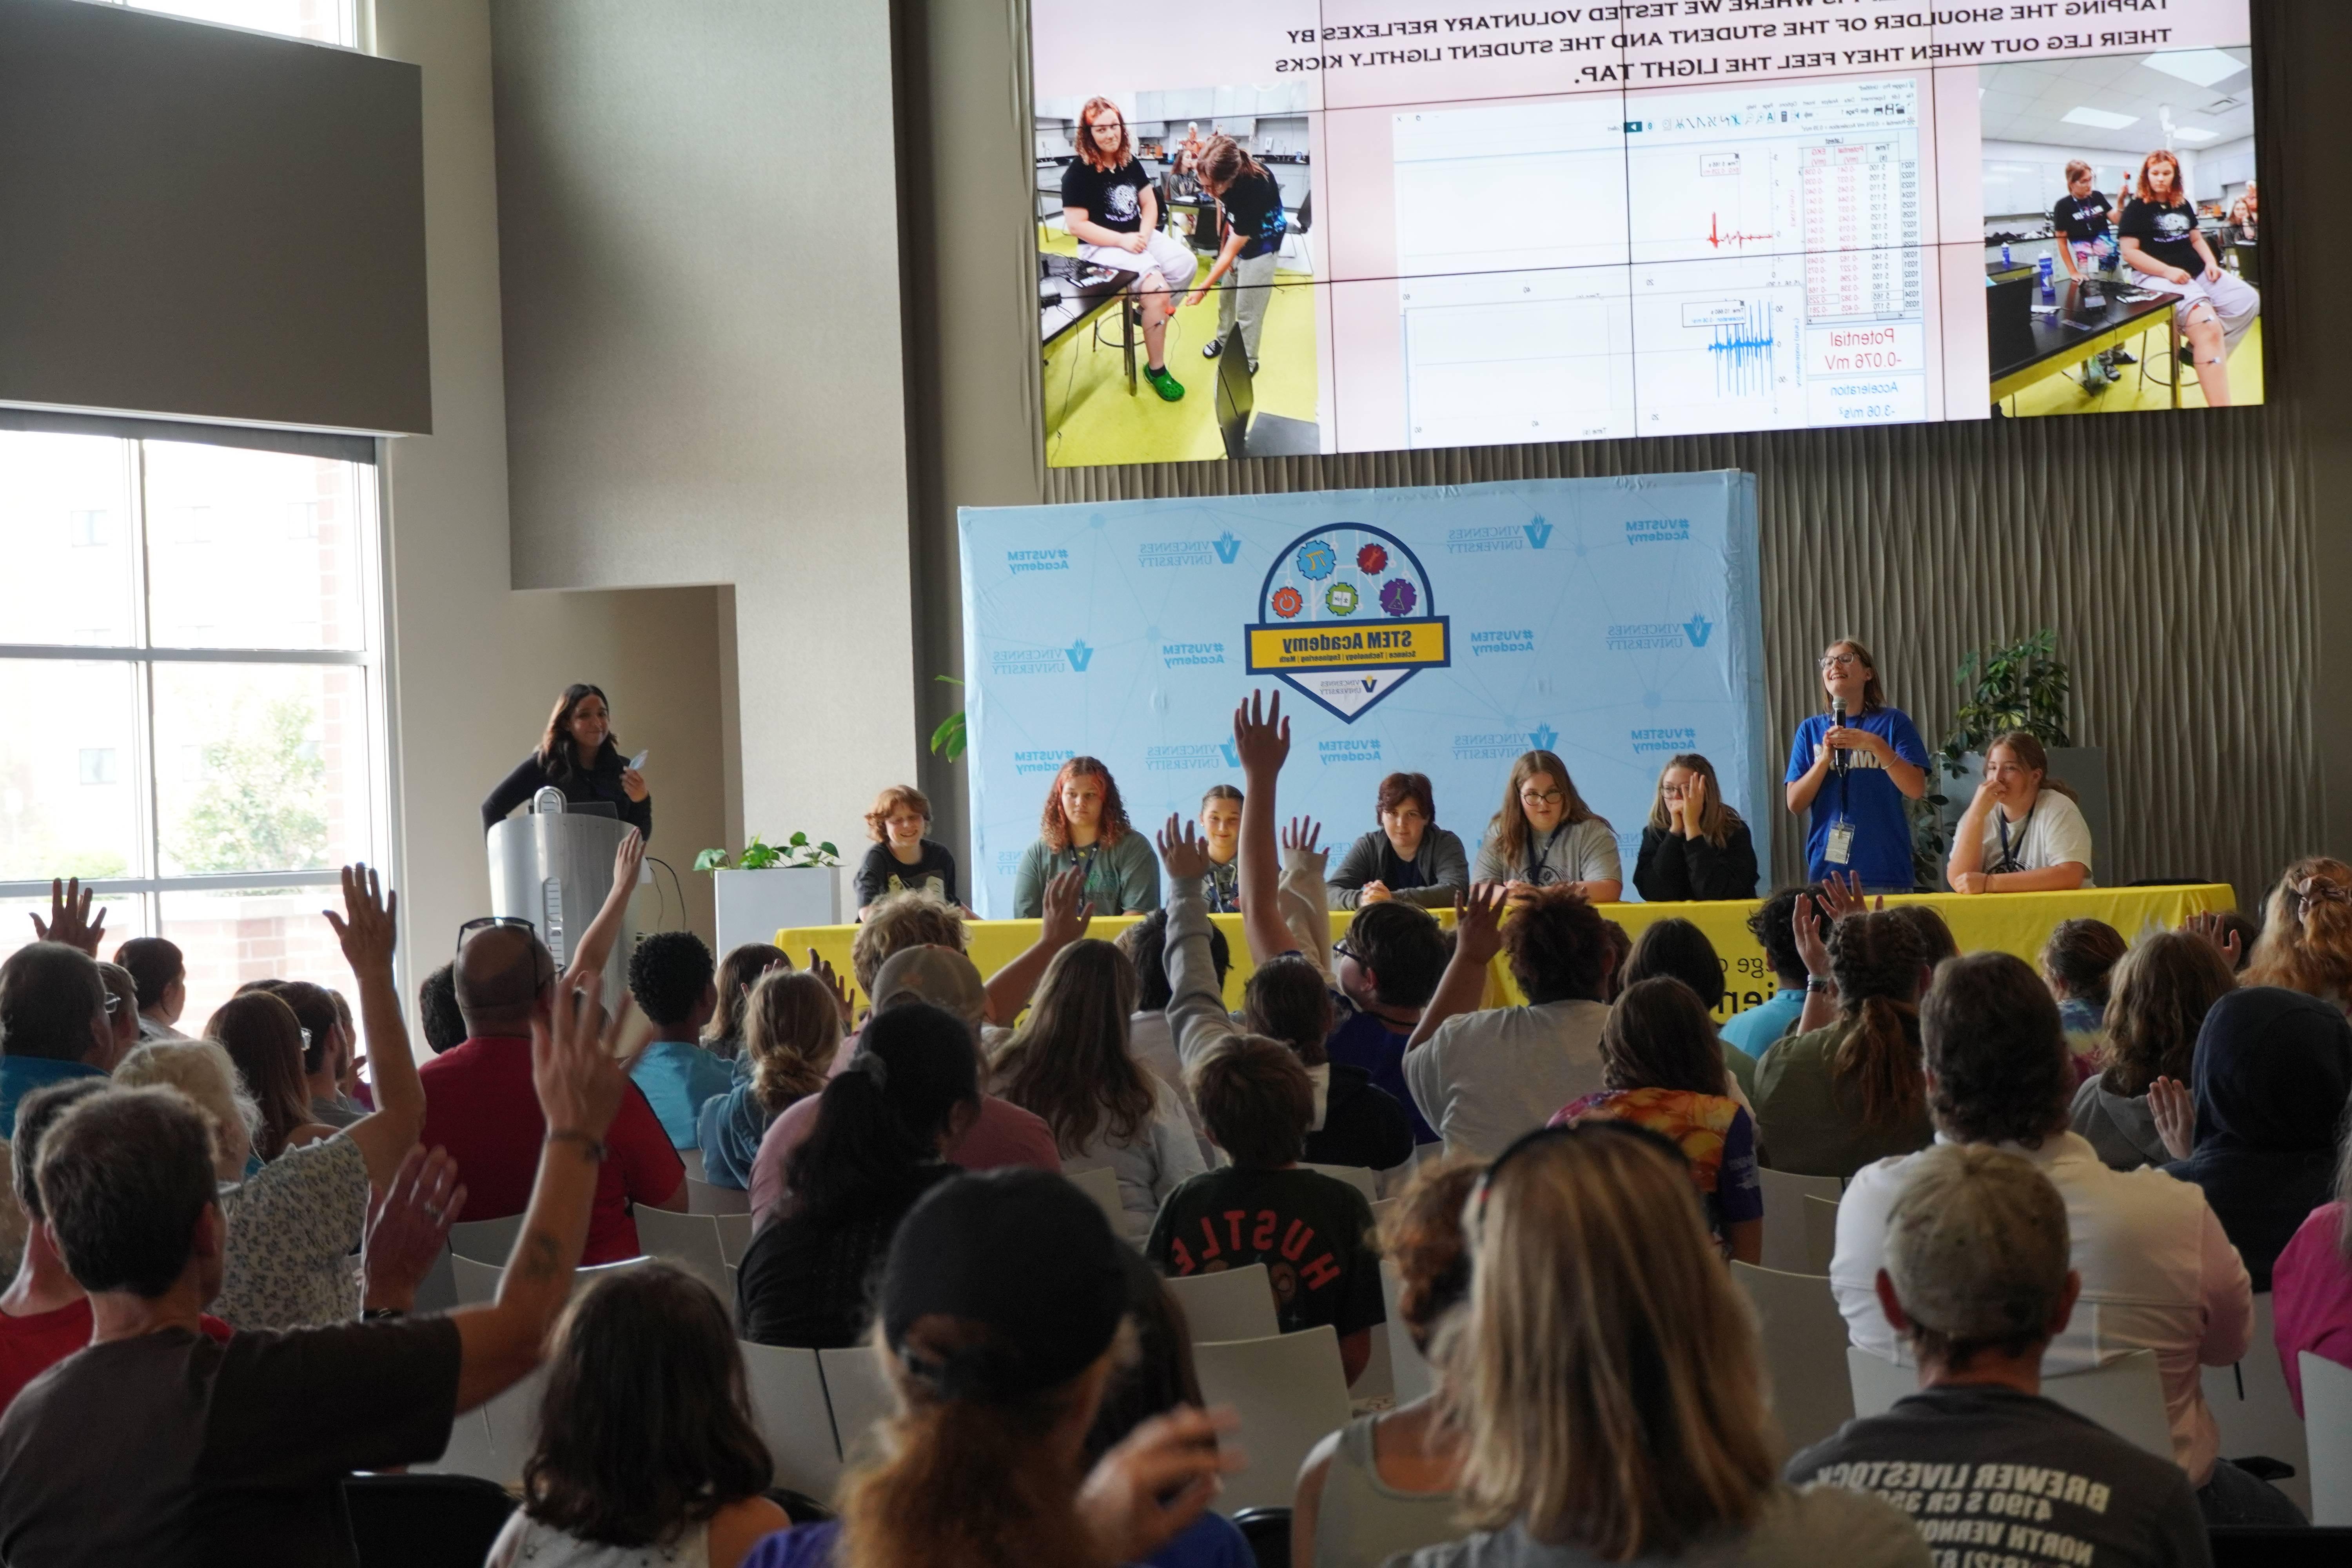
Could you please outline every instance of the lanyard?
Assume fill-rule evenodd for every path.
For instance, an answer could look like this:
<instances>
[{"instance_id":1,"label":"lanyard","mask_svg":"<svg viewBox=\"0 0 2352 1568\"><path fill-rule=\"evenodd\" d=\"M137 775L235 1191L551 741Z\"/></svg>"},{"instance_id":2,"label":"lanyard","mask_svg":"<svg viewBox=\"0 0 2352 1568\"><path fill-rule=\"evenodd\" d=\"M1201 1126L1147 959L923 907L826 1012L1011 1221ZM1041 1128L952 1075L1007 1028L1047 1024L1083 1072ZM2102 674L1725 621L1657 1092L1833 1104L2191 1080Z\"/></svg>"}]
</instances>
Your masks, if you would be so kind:
<instances>
[{"instance_id":1,"label":"lanyard","mask_svg":"<svg viewBox=\"0 0 2352 1568\"><path fill-rule=\"evenodd\" d=\"M1524 879L1533 886L1547 886L1552 879L1549 860L1550 852L1558 844L1561 836L1570 825L1564 822L1548 837L1539 853L1531 837L1528 846L1528 858L1524 868Z\"/></svg>"},{"instance_id":2,"label":"lanyard","mask_svg":"<svg viewBox=\"0 0 2352 1568\"><path fill-rule=\"evenodd\" d=\"M2038 810L2039 797L2037 793L2036 801L2018 827L2017 846L2014 850L2011 845L2009 824L2005 814L1996 805L1995 813L2000 846L2000 860L1992 869L1996 872L2012 872L2025 869L2018 860L2016 852L2021 849L2034 813Z\"/></svg>"}]
</instances>

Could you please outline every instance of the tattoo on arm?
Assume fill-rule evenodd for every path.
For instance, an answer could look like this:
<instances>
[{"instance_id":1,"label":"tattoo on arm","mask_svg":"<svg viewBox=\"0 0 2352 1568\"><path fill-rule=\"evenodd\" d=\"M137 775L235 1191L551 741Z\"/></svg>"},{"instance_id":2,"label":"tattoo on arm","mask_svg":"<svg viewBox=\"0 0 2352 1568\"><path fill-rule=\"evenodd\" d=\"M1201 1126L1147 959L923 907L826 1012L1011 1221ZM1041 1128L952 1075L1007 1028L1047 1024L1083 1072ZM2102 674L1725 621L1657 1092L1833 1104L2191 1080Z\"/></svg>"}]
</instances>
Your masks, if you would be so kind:
<instances>
[{"instance_id":1,"label":"tattoo on arm","mask_svg":"<svg viewBox=\"0 0 2352 1568\"><path fill-rule=\"evenodd\" d=\"M524 1236L520 1252L521 1278L534 1283L558 1279L563 1271L561 1267L561 1247L557 1239L545 1231L534 1230Z\"/></svg>"}]
</instances>

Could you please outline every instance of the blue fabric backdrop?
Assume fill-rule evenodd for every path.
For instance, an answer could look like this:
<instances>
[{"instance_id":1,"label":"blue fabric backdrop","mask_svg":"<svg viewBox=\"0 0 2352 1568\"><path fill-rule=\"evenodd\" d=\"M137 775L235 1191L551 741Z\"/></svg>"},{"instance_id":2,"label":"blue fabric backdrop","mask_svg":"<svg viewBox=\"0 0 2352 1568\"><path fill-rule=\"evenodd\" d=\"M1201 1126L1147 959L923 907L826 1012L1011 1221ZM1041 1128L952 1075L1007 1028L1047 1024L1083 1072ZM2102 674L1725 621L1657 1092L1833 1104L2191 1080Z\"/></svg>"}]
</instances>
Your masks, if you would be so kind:
<instances>
[{"instance_id":1,"label":"blue fabric backdrop","mask_svg":"<svg viewBox=\"0 0 2352 1568\"><path fill-rule=\"evenodd\" d=\"M1635 849L1664 757L1696 750L1715 763L1729 799L1767 840L1780 778L1766 737L1754 478L1716 473L961 510L972 832L965 880L981 915L1008 917L1015 863L1033 839L1052 775L1070 754L1099 756L1116 777L1133 824L1149 833L1173 809L1192 816L1211 784L1241 782L1231 754L1231 712L1254 686L1281 691L1294 733L1278 809L1318 817L1336 847L1373 826L1377 783L1391 771L1423 771L1433 781L1438 824L1458 833L1473 858L1517 755L1531 748L1556 750L1589 803L1615 826L1630 887Z\"/></svg>"}]
</instances>

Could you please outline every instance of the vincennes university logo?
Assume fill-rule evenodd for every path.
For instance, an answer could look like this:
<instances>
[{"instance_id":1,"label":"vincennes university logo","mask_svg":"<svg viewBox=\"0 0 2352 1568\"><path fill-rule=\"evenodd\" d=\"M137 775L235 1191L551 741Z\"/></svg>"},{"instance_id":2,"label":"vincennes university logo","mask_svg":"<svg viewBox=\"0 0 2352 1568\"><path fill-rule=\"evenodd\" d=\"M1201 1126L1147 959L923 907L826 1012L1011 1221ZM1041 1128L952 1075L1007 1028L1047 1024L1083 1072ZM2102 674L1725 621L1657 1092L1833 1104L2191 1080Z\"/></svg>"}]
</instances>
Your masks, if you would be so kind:
<instances>
[{"instance_id":1,"label":"vincennes university logo","mask_svg":"<svg viewBox=\"0 0 2352 1568\"><path fill-rule=\"evenodd\" d=\"M1436 615L1429 576L1413 552L1392 534L1366 524L1342 521L1302 534L1278 552L1262 584L1255 621L1246 626L1249 674L1273 674L1350 724L1422 668L1450 665L1449 619Z\"/></svg>"}]
</instances>

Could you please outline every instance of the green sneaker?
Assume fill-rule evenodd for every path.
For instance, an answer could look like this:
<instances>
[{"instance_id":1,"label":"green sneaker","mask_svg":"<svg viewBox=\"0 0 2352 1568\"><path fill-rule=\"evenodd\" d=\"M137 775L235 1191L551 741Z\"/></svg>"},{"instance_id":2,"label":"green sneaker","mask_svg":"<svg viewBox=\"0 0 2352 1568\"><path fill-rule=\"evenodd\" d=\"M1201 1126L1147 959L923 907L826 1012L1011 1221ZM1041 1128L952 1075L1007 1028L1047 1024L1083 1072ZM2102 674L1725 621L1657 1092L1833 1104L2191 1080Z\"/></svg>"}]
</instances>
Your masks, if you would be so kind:
<instances>
[{"instance_id":1,"label":"green sneaker","mask_svg":"<svg viewBox=\"0 0 2352 1568\"><path fill-rule=\"evenodd\" d=\"M1184 397L1184 388L1164 366L1157 367L1147 365L1142 373L1163 401L1174 402Z\"/></svg>"}]
</instances>

